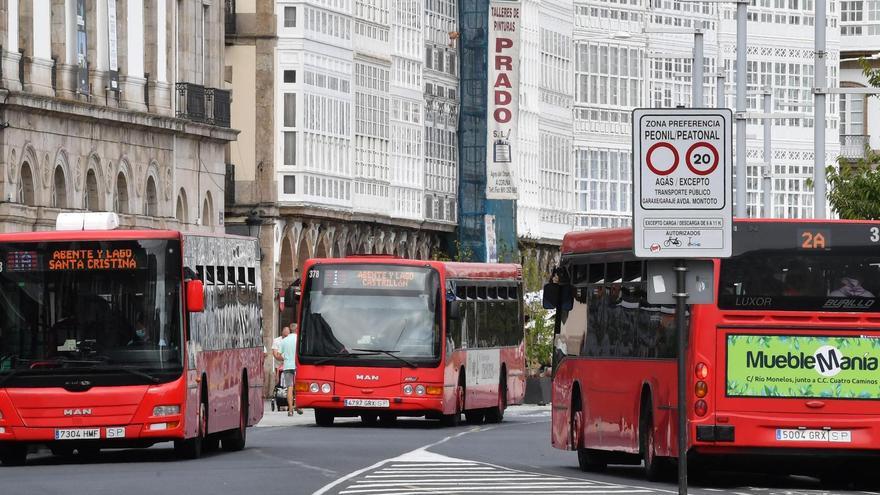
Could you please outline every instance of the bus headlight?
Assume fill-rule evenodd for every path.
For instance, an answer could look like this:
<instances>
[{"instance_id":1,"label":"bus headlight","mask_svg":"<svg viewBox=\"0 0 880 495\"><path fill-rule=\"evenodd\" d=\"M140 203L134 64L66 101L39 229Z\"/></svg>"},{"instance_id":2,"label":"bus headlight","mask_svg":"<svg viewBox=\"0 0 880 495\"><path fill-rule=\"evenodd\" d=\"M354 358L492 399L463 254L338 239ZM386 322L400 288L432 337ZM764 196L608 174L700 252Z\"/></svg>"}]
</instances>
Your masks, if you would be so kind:
<instances>
[{"instance_id":1,"label":"bus headlight","mask_svg":"<svg viewBox=\"0 0 880 495\"><path fill-rule=\"evenodd\" d=\"M163 405L154 407L153 412L153 416L156 417L176 415L180 414L180 405Z\"/></svg>"},{"instance_id":2,"label":"bus headlight","mask_svg":"<svg viewBox=\"0 0 880 495\"><path fill-rule=\"evenodd\" d=\"M319 383L311 383L309 387L309 391L313 393L318 393L320 389L320 386L317 384Z\"/></svg>"},{"instance_id":3,"label":"bus headlight","mask_svg":"<svg viewBox=\"0 0 880 495\"><path fill-rule=\"evenodd\" d=\"M329 394L331 391L331 385L328 383L324 383L321 387L321 391L326 394Z\"/></svg>"},{"instance_id":4,"label":"bus headlight","mask_svg":"<svg viewBox=\"0 0 880 495\"><path fill-rule=\"evenodd\" d=\"M424 395L426 390L425 389L424 385L417 385L416 389L415 390L417 395Z\"/></svg>"},{"instance_id":5,"label":"bus headlight","mask_svg":"<svg viewBox=\"0 0 880 495\"><path fill-rule=\"evenodd\" d=\"M404 384L403 390L406 395L411 395L413 392L413 386L410 384L406 384L405 386Z\"/></svg>"}]
</instances>

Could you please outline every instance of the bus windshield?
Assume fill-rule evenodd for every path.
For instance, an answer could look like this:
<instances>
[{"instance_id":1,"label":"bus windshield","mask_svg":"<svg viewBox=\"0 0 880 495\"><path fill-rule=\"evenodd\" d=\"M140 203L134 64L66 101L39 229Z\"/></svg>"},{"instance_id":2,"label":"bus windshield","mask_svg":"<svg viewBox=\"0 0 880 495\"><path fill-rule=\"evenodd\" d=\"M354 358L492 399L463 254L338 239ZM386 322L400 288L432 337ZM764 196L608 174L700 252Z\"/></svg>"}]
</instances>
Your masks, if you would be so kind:
<instances>
[{"instance_id":1,"label":"bus windshield","mask_svg":"<svg viewBox=\"0 0 880 495\"><path fill-rule=\"evenodd\" d=\"M822 311L879 311L880 305L876 304L880 286L880 255L875 247L847 247L834 250L805 252L785 249L750 251L721 262L719 307L723 309L744 309Z\"/></svg>"},{"instance_id":2,"label":"bus windshield","mask_svg":"<svg viewBox=\"0 0 880 495\"><path fill-rule=\"evenodd\" d=\"M167 381L182 373L180 294L181 261L180 242L176 240L113 240L0 244L0 386L61 386L73 377L87 376L92 384L111 385Z\"/></svg>"},{"instance_id":3,"label":"bus windshield","mask_svg":"<svg viewBox=\"0 0 880 495\"><path fill-rule=\"evenodd\" d=\"M391 265L342 264L338 265L316 265L309 271L303 298L300 356L305 363L330 361L355 365L374 360L399 364L435 362L439 358L441 341L439 275L435 270L424 267L397 266Z\"/></svg>"}]
</instances>

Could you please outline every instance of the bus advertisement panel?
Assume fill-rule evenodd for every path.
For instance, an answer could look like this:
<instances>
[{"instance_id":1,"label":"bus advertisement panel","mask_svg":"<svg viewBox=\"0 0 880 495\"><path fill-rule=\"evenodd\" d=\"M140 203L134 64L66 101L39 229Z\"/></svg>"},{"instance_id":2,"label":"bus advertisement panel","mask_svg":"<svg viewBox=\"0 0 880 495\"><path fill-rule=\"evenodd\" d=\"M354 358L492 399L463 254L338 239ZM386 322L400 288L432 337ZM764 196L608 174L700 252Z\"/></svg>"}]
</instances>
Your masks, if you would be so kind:
<instances>
[{"instance_id":1,"label":"bus advertisement panel","mask_svg":"<svg viewBox=\"0 0 880 495\"><path fill-rule=\"evenodd\" d=\"M225 449L236 450L244 447L246 426L257 423L261 416L261 360L258 282L255 278L255 243L252 239L193 236L167 231L68 231L0 235L0 459L5 465L25 462L29 444L45 444L58 455L94 455L102 447L148 446L161 441L174 441L179 454L197 458L203 447L222 441ZM221 289L213 280L208 288L195 271L204 272L205 257L230 246L239 250L240 255L214 259L210 272L242 273L239 286L221 288L228 297L214 297ZM245 317L234 322L218 319L219 312L232 310ZM211 405L221 412L209 415Z\"/></svg>"},{"instance_id":2,"label":"bus advertisement panel","mask_svg":"<svg viewBox=\"0 0 880 495\"><path fill-rule=\"evenodd\" d=\"M296 381L296 406L314 408L317 425L330 426L336 417L359 416L365 422L392 421L399 416L424 416L457 425L463 412L471 422L501 421L506 405L520 403L524 392L524 365L521 268L517 265L446 263L359 256L342 259L319 259L307 261L301 303Z\"/></svg>"},{"instance_id":3,"label":"bus advertisement panel","mask_svg":"<svg viewBox=\"0 0 880 495\"><path fill-rule=\"evenodd\" d=\"M734 222L732 258L715 261L715 303L689 305L686 317L688 332L688 457L709 462L722 458L727 465L764 455L785 460L798 459L790 468L832 479L841 475L840 463L880 456L880 407L877 371L880 366L880 318L876 295L880 292L880 223L865 221L742 220ZM632 232L629 228L567 234L563 245L558 284L545 286L545 305L558 308L554 360L552 445L576 451L582 469L597 469L609 463L643 463L650 479L663 476L677 453L675 307L648 303L645 262L632 257Z\"/></svg>"}]
</instances>

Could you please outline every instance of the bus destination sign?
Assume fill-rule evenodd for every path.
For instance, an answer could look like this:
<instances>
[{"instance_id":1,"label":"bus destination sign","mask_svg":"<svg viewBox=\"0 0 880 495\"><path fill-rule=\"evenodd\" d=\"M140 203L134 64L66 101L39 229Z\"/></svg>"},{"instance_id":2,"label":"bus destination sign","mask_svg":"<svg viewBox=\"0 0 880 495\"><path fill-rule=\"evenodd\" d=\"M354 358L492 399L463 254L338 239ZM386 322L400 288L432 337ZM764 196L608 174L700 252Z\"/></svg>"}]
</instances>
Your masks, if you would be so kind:
<instances>
[{"instance_id":1,"label":"bus destination sign","mask_svg":"<svg viewBox=\"0 0 880 495\"><path fill-rule=\"evenodd\" d=\"M636 109L633 113L633 205L634 251L636 256L646 258L692 258L729 257L731 252L732 200L731 196L732 162L732 113L727 109Z\"/></svg>"},{"instance_id":2,"label":"bus destination sign","mask_svg":"<svg viewBox=\"0 0 880 495\"><path fill-rule=\"evenodd\" d=\"M328 288L340 289L420 290L424 287L424 273L408 270L370 269L352 269L338 268L326 271L324 286Z\"/></svg>"},{"instance_id":3,"label":"bus destination sign","mask_svg":"<svg viewBox=\"0 0 880 495\"><path fill-rule=\"evenodd\" d=\"M135 252L131 249L58 249L49 252L48 271L75 271L114 270L130 270L137 269L139 265Z\"/></svg>"}]
</instances>

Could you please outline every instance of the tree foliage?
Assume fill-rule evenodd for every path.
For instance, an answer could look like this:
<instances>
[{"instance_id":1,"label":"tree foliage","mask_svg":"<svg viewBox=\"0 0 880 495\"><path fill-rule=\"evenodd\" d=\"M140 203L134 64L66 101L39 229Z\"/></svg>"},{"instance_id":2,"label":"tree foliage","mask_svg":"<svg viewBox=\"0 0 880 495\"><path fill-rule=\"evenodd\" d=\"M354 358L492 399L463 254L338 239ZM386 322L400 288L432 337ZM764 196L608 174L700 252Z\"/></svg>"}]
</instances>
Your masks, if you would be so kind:
<instances>
[{"instance_id":1,"label":"tree foliage","mask_svg":"<svg viewBox=\"0 0 880 495\"><path fill-rule=\"evenodd\" d=\"M880 219L880 171L877 167L880 162L880 154L866 147L865 157L858 160L854 163L842 157L838 159L838 167L830 166L826 168L826 175L828 186L827 196L831 205L842 219L868 219L873 220Z\"/></svg>"},{"instance_id":2,"label":"tree foliage","mask_svg":"<svg viewBox=\"0 0 880 495\"><path fill-rule=\"evenodd\" d=\"M827 196L830 204L842 219L880 219L880 172L877 167L880 163L880 155L866 144L865 151L865 156L855 161L839 156L837 166L826 166ZM860 64L864 75L872 87L880 87L880 69L872 67L869 61L862 57Z\"/></svg>"}]
</instances>

